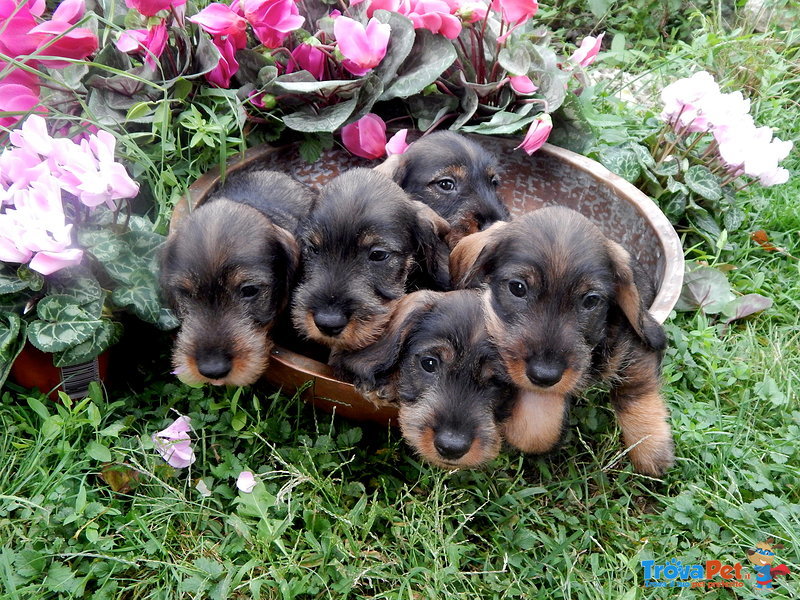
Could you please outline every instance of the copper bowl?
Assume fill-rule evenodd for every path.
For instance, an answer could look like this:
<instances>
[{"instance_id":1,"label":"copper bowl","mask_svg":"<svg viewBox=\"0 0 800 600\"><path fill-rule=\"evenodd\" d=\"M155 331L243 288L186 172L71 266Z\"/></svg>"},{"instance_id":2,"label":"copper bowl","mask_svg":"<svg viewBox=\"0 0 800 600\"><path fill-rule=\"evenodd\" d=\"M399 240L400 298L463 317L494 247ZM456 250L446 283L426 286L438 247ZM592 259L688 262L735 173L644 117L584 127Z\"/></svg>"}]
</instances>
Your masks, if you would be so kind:
<instances>
[{"instance_id":1,"label":"copper bowl","mask_svg":"<svg viewBox=\"0 0 800 600\"><path fill-rule=\"evenodd\" d=\"M579 211L596 223L609 237L621 243L654 275L659 291L649 311L660 323L666 319L678 299L683 279L683 255L679 238L666 217L648 196L595 161L562 148L547 144L531 157L514 147L517 141L476 135L477 141L498 157L502 170L500 193L513 215L519 214L549 205L563 205ZM394 420L397 412L391 407L377 408L354 390L353 386L335 378L327 365L286 348L275 347L264 379L289 392L304 388L303 397L320 408L357 420L368 420L386 424ZM286 172L302 182L317 188L346 169L376 165L335 148L325 152L317 163L307 164L294 146L275 147L259 146L238 155L228 163L226 178L238 171L267 168ZM171 229L195 206L205 201L221 184L219 169L214 169L195 181L174 209Z\"/></svg>"}]
</instances>

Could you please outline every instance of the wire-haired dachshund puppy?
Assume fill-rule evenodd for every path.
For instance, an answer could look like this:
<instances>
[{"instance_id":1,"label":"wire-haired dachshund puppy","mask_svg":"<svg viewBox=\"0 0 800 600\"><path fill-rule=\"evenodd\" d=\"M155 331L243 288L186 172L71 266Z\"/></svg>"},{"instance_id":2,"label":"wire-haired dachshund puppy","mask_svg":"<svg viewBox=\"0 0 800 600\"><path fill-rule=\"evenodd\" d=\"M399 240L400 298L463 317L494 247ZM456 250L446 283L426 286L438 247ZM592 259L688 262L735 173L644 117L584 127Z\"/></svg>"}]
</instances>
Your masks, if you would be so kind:
<instances>
[{"instance_id":1,"label":"wire-haired dachshund puppy","mask_svg":"<svg viewBox=\"0 0 800 600\"><path fill-rule=\"evenodd\" d=\"M497 221L509 220L509 212L498 195L497 189L499 184L498 165L495 157L469 138L451 131L442 131L427 135L411 144L404 154L392 156L375 169L390 175L413 199L423 202L448 221L452 229L447 240L451 247L466 235L480 231Z\"/></svg>"},{"instance_id":2,"label":"wire-haired dachshund puppy","mask_svg":"<svg viewBox=\"0 0 800 600\"><path fill-rule=\"evenodd\" d=\"M348 356L348 365L360 387L375 391L378 396L399 403L399 421L404 438L427 461L444 468L476 467L496 457L502 442L499 425L516 391L505 370L500 356L487 331L485 314L480 295L476 290L459 290L450 292L419 291L406 296L397 305L384 337L371 346Z\"/></svg>"},{"instance_id":3,"label":"wire-haired dachshund puppy","mask_svg":"<svg viewBox=\"0 0 800 600\"><path fill-rule=\"evenodd\" d=\"M449 284L448 249L443 240L449 229L445 221L424 204L413 201L389 178L370 169L358 168L346 172L331 180L320 190L318 203L302 229L303 277L295 290L292 312L294 326L306 336L333 349L331 364L337 369L336 358L339 353L359 349L371 344L382 335L397 301L405 294L411 277L421 282L420 287L434 286L444 290Z\"/></svg>"},{"instance_id":4,"label":"wire-haired dachshund puppy","mask_svg":"<svg viewBox=\"0 0 800 600\"><path fill-rule=\"evenodd\" d=\"M504 426L504 438L522 451L540 453L550 450L560 441L569 399L597 380L610 382L612 401L634 469L644 474L661 475L673 462L673 446L667 408L660 394L660 363L666 339L663 329L646 310L655 296L654 285L638 263L620 245L606 238L596 226L578 212L562 207L549 207L529 213L508 223L498 223L487 230L463 239L451 253L451 273L456 287L485 287L484 298L489 332L498 347L511 378L521 391Z\"/></svg>"},{"instance_id":5,"label":"wire-haired dachshund puppy","mask_svg":"<svg viewBox=\"0 0 800 600\"><path fill-rule=\"evenodd\" d=\"M247 385L257 380L266 368L273 345L270 335L273 322L286 305L288 293L298 266L300 251L295 238L298 223L311 209L313 197L303 186L284 174L268 171L256 171L233 176L217 194L190 214L170 236L162 253L160 280L163 294L182 322L173 351L173 365L185 380L223 385Z\"/></svg>"}]
</instances>

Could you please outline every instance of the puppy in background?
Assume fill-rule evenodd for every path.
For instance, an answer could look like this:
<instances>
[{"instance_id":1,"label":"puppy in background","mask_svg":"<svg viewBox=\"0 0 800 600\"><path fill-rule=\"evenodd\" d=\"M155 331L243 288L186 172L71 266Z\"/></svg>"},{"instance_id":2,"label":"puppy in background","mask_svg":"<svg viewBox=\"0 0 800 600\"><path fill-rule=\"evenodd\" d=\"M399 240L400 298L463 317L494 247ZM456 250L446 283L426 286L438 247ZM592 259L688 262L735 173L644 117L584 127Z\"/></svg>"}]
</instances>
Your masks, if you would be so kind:
<instances>
[{"instance_id":1,"label":"puppy in background","mask_svg":"<svg viewBox=\"0 0 800 600\"><path fill-rule=\"evenodd\" d=\"M660 365L666 338L663 329L647 311L655 295L655 286L637 262L620 245L606 238L597 227L579 213L560 206L537 210L508 223L499 223L485 231L463 239L451 253L451 271L455 287L482 287L489 332L497 346L512 380L521 390L504 425L504 438L512 445L526 452L542 453L554 447L561 438L570 397L586 389L592 382L603 381L610 383L612 403L635 470L655 477L664 473L673 463L673 446L667 408L660 394Z\"/></svg>"},{"instance_id":2,"label":"puppy in background","mask_svg":"<svg viewBox=\"0 0 800 600\"><path fill-rule=\"evenodd\" d=\"M413 198L429 206L449 223L451 230L447 243L452 247L464 236L483 230L495 222L508 220L510 215L496 191L499 185L498 166L496 158L468 137L449 131L440 131L423 137L411 144L405 153L392 156L376 169L390 176Z\"/></svg>"},{"instance_id":3,"label":"puppy in background","mask_svg":"<svg viewBox=\"0 0 800 600\"><path fill-rule=\"evenodd\" d=\"M292 312L294 326L307 337L333 349L330 363L336 370L342 371L341 354L369 346L382 335L396 304L413 283L442 289L449 285L448 259L449 251L443 239L449 230L447 223L423 203L411 201L401 189L386 176L369 169L359 168L341 174L322 187L317 204L302 230L303 276L295 291Z\"/></svg>"},{"instance_id":4,"label":"puppy in background","mask_svg":"<svg viewBox=\"0 0 800 600\"><path fill-rule=\"evenodd\" d=\"M286 306L289 292L299 263L300 251L295 236L299 222L311 209L314 197L303 186L284 174L270 171L257 171L234 175L212 198L192 212L169 237L162 254L160 280L163 295L180 319L181 324L173 351L173 366L183 379L191 382L241 386L255 382L266 368L273 344L269 334L276 318Z\"/></svg>"},{"instance_id":5,"label":"puppy in background","mask_svg":"<svg viewBox=\"0 0 800 600\"><path fill-rule=\"evenodd\" d=\"M448 469L477 467L497 457L502 443L500 424L507 416L507 410L515 392L496 347L489 337L486 325L486 316L480 295L475 289L448 292L419 291L405 296L396 306L384 337L365 349L351 354L348 361L358 387L399 405L399 422L404 438L421 457L435 465Z\"/></svg>"}]
</instances>

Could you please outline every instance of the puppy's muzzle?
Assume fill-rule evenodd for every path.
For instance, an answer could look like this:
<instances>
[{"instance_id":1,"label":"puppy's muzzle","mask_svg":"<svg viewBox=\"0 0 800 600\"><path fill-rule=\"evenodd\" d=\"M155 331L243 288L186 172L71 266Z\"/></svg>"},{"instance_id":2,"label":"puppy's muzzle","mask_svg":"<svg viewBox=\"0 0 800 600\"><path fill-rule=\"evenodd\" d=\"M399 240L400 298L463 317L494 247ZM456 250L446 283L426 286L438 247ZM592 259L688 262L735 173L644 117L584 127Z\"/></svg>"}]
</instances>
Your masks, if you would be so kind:
<instances>
[{"instance_id":1,"label":"puppy's muzzle","mask_svg":"<svg viewBox=\"0 0 800 600\"><path fill-rule=\"evenodd\" d=\"M561 361L546 360L530 360L526 366L526 374L529 380L535 385L542 387L550 387L556 384L562 379L566 366Z\"/></svg>"},{"instance_id":2,"label":"puppy's muzzle","mask_svg":"<svg viewBox=\"0 0 800 600\"><path fill-rule=\"evenodd\" d=\"M313 312L313 319L316 326L324 335L331 337L336 337L341 333L349 322L349 317L343 311L330 307Z\"/></svg>"},{"instance_id":3,"label":"puppy's muzzle","mask_svg":"<svg viewBox=\"0 0 800 600\"><path fill-rule=\"evenodd\" d=\"M211 380L220 380L226 377L230 372L232 368L232 359L227 353L220 351L202 351L197 353L196 358L197 370L203 376Z\"/></svg>"},{"instance_id":4,"label":"puppy's muzzle","mask_svg":"<svg viewBox=\"0 0 800 600\"><path fill-rule=\"evenodd\" d=\"M434 446L436 450L443 459L453 461L457 460L464 456L471 448L473 441L473 437L463 432L450 429L441 429L435 433L434 442Z\"/></svg>"}]
</instances>

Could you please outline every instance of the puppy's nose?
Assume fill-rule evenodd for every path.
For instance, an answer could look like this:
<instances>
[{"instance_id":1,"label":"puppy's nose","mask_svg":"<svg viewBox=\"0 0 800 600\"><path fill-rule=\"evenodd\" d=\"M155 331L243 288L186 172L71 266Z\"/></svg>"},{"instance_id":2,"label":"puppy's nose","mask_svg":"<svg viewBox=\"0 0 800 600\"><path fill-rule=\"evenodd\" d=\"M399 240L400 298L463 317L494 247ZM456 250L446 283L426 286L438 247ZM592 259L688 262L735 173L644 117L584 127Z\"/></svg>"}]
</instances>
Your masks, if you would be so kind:
<instances>
[{"instance_id":1,"label":"puppy's nose","mask_svg":"<svg viewBox=\"0 0 800 600\"><path fill-rule=\"evenodd\" d=\"M197 368L200 374L209 379L216 380L222 379L230 373L232 366L232 362L229 357L222 353L209 353L196 358Z\"/></svg>"},{"instance_id":2,"label":"puppy's nose","mask_svg":"<svg viewBox=\"0 0 800 600\"><path fill-rule=\"evenodd\" d=\"M449 429L445 429L437 432L434 439L434 446L437 451L444 459L451 460L457 460L466 454L472 445L472 437L463 433Z\"/></svg>"},{"instance_id":3,"label":"puppy's nose","mask_svg":"<svg viewBox=\"0 0 800 600\"><path fill-rule=\"evenodd\" d=\"M318 311L314 313L314 322L318 329L325 335L334 337L340 334L348 323L348 317L341 311L334 309L327 308Z\"/></svg>"},{"instance_id":4,"label":"puppy's nose","mask_svg":"<svg viewBox=\"0 0 800 600\"><path fill-rule=\"evenodd\" d=\"M526 374L530 381L536 385L544 387L549 387L558 383L561 379L565 370L563 366L557 363L540 361L536 361L527 363Z\"/></svg>"}]
</instances>

